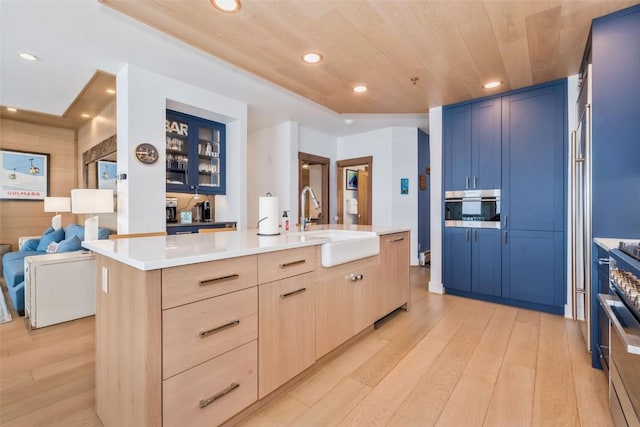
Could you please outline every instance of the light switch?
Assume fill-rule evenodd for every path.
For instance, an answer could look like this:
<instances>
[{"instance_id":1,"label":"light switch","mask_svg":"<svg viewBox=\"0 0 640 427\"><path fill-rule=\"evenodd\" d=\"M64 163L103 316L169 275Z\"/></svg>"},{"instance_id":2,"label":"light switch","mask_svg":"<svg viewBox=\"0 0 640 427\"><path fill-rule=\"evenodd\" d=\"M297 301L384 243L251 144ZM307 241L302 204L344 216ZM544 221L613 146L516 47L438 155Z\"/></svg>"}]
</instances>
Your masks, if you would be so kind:
<instances>
[{"instance_id":1,"label":"light switch","mask_svg":"<svg viewBox=\"0 0 640 427\"><path fill-rule=\"evenodd\" d=\"M106 267L102 267L102 290L104 293L108 293L108 268Z\"/></svg>"}]
</instances>

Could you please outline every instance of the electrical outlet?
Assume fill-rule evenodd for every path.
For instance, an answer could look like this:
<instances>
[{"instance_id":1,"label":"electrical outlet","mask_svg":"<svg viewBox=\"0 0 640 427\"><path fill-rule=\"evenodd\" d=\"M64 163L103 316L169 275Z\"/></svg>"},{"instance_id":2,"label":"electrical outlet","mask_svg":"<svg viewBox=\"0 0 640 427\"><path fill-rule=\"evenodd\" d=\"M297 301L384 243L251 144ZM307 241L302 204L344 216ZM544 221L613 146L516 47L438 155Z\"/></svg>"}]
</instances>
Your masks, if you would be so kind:
<instances>
[{"instance_id":1,"label":"electrical outlet","mask_svg":"<svg viewBox=\"0 0 640 427\"><path fill-rule=\"evenodd\" d=\"M108 293L108 268L106 267L102 267L102 290L104 293Z\"/></svg>"}]
</instances>

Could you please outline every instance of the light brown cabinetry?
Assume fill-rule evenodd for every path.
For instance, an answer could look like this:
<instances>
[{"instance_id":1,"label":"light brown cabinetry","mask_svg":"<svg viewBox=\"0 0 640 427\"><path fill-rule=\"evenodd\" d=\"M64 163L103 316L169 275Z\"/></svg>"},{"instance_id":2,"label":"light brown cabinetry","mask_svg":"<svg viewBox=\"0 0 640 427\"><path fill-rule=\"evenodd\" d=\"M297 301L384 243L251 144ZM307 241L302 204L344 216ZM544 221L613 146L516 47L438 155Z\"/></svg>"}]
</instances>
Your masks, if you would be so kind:
<instances>
[{"instance_id":1,"label":"light brown cabinetry","mask_svg":"<svg viewBox=\"0 0 640 427\"><path fill-rule=\"evenodd\" d=\"M375 256L330 268L320 268L317 273L316 292L316 358L318 359L329 352L373 323L378 309L376 289L377 274L379 269L379 257Z\"/></svg>"},{"instance_id":2,"label":"light brown cabinetry","mask_svg":"<svg viewBox=\"0 0 640 427\"><path fill-rule=\"evenodd\" d=\"M410 239L408 231L380 236L380 272L377 287L379 288L378 295L381 306L375 320L408 303L409 301L410 277Z\"/></svg>"},{"instance_id":3,"label":"light brown cabinetry","mask_svg":"<svg viewBox=\"0 0 640 427\"><path fill-rule=\"evenodd\" d=\"M315 360L315 273L307 273L259 286L259 310L260 314L259 333L259 398L262 398L313 364Z\"/></svg>"},{"instance_id":4,"label":"light brown cabinetry","mask_svg":"<svg viewBox=\"0 0 640 427\"><path fill-rule=\"evenodd\" d=\"M305 273L315 270L318 260L318 246L310 246L306 247L265 253L258 255L258 282L262 284L288 277Z\"/></svg>"}]
</instances>

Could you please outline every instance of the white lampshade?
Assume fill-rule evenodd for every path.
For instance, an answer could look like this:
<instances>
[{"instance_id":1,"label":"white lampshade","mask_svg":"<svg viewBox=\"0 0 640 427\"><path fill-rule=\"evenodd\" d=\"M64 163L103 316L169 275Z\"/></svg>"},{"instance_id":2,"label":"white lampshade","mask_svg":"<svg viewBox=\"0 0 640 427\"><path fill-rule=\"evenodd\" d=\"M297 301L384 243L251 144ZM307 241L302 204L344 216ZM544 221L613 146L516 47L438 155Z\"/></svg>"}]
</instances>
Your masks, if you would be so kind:
<instances>
[{"instance_id":1,"label":"white lampshade","mask_svg":"<svg viewBox=\"0 0 640 427\"><path fill-rule=\"evenodd\" d=\"M71 197L45 197L44 202L44 212L71 212Z\"/></svg>"},{"instance_id":2,"label":"white lampshade","mask_svg":"<svg viewBox=\"0 0 640 427\"><path fill-rule=\"evenodd\" d=\"M110 189L71 189L71 211L75 214L88 214L109 213L114 212L114 192Z\"/></svg>"}]
</instances>

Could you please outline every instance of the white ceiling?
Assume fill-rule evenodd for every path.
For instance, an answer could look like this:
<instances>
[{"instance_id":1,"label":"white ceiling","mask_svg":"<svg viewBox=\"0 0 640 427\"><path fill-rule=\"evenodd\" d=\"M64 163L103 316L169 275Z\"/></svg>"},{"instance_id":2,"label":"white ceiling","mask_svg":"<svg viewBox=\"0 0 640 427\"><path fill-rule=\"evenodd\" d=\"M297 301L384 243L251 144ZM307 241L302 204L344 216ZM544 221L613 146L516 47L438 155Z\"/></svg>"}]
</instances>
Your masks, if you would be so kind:
<instances>
[{"instance_id":1,"label":"white ceiling","mask_svg":"<svg viewBox=\"0 0 640 427\"><path fill-rule=\"evenodd\" d=\"M428 130L427 114L353 114L341 115L253 75L123 15L94 0L0 0L0 105L57 115L62 115L97 69L116 74L127 62L241 101L249 104L249 132L287 121L296 121L307 127L335 136L342 136L390 126L409 126ZM18 53L28 51L42 59L34 63L20 58ZM354 124L350 126L343 124L346 118L354 118Z\"/></svg>"}]
</instances>

